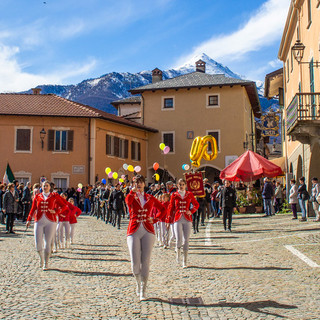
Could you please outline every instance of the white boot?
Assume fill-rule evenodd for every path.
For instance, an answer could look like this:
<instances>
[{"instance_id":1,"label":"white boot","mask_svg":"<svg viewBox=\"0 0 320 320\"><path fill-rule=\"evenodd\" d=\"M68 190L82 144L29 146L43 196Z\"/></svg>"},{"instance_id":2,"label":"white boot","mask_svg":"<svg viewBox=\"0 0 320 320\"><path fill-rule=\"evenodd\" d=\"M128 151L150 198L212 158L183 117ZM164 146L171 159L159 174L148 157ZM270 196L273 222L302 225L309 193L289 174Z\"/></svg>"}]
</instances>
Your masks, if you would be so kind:
<instances>
[{"instance_id":1,"label":"white boot","mask_svg":"<svg viewBox=\"0 0 320 320\"><path fill-rule=\"evenodd\" d=\"M177 248L176 251L176 260L178 264L180 264L181 256L181 252L180 248Z\"/></svg>"},{"instance_id":2,"label":"white boot","mask_svg":"<svg viewBox=\"0 0 320 320\"><path fill-rule=\"evenodd\" d=\"M187 268L187 261L188 251L184 251L183 254L183 259L182 266L183 268Z\"/></svg>"},{"instance_id":3,"label":"white boot","mask_svg":"<svg viewBox=\"0 0 320 320\"><path fill-rule=\"evenodd\" d=\"M136 274L138 275L135 275L136 283L137 284L136 291L137 296L140 297L141 289L141 278L140 274Z\"/></svg>"},{"instance_id":4,"label":"white boot","mask_svg":"<svg viewBox=\"0 0 320 320\"><path fill-rule=\"evenodd\" d=\"M39 255L40 259L40 268L44 267L43 266L44 260L44 254L42 249L41 251L37 251Z\"/></svg>"},{"instance_id":5,"label":"white boot","mask_svg":"<svg viewBox=\"0 0 320 320\"><path fill-rule=\"evenodd\" d=\"M43 269L44 271L48 270L49 264L50 252L44 251L44 262Z\"/></svg>"},{"instance_id":6,"label":"white boot","mask_svg":"<svg viewBox=\"0 0 320 320\"><path fill-rule=\"evenodd\" d=\"M140 297L140 301L147 300L146 291L147 281L148 279L144 277L141 277L141 286Z\"/></svg>"}]
</instances>

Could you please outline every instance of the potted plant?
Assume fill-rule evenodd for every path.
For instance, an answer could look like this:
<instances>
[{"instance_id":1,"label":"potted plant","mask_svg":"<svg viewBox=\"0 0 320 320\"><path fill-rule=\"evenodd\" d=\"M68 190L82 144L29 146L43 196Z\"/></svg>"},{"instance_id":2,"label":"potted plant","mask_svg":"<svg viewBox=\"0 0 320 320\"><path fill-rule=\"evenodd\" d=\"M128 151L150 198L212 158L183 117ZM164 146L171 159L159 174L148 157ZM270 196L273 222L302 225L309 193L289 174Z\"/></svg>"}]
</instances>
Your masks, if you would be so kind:
<instances>
[{"instance_id":1,"label":"potted plant","mask_svg":"<svg viewBox=\"0 0 320 320\"><path fill-rule=\"evenodd\" d=\"M253 190L253 203L255 206L255 212L258 213L262 213L263 211L263 201L262 197L261 192L257 191L258 190Z\"/></svg>"},{"instance_id":2,"label":"potted plant","mask_svg":"<svg viewBox=\"0 0 320 320\"><path fill-rule=\"evenodd\" d=\"M239 209L239 213L246 213L247 208L249 205L249 201L244 194L239 192L237 196L237 201L236 199L237 205L237 206Z\"/></svg>"}]
</instances>

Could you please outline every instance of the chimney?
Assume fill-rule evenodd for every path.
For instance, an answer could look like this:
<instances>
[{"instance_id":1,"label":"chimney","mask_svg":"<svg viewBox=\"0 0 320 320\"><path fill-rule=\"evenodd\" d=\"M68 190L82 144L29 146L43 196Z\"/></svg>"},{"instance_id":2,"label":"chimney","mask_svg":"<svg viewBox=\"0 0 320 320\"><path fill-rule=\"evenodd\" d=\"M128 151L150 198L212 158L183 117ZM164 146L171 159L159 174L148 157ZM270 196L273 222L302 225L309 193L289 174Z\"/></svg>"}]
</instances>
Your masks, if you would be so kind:
<instances>
[{"instance_id":1,"label":"chimney","mask_svg":"<svg viewBox=\"0 0 320 320\"><path fill-rule=\"evenodd\" d=\"M154 83L159 82L163 80L162 77L162 71L160 69L156 68L153 70L152 71L152 83Z\"/></svg>"},{"instance_id":2,"label":"chimney","mask_svg":"<svg viewBox=\"0 0 320 320\"><path fill-rule=\"evenodd\" d=\"M40 88L32 88L33 94L36 95L40 95L40 93L42 89Z\"/></svg>"},{"instance_id":3,"label":"chimney","mask_svg":"<svg viewBox=\"0 0 320 320\"><path fill-rule=\"evenodd\" d=\"M204 62L204 61L200 59L201 60L199 60L195 63L196 65L196 72L200 72L205 73L206 69L205 71L206 67L206 62Z\"/></svg>"}]
</instances>

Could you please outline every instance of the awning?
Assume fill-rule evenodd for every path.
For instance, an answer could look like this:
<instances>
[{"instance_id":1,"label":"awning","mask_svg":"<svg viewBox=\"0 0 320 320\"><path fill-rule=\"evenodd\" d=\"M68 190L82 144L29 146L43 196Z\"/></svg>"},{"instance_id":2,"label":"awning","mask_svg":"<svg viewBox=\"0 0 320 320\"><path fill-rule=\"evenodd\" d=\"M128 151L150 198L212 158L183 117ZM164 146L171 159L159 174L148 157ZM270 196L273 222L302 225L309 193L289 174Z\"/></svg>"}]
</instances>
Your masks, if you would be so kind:
<instances>
[{"instance_id":1,"label":"awning","mask_svg":"<svg viewBox=\"0 0 320 320\"><path fill-rule=\"evenodd\" d=\"M284 173L285 171L285 157L279 157L277 158L271 159L270 161L281 168Z\"/></svg>"}]
</instances>

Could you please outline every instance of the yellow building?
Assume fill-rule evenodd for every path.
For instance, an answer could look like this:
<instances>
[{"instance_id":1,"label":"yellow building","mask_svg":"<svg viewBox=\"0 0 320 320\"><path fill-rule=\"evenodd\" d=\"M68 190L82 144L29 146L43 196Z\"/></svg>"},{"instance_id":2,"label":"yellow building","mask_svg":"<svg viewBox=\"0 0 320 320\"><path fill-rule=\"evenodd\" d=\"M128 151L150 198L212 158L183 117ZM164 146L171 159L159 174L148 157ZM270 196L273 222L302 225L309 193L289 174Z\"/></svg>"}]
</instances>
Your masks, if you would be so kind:
<instances>
[{"instance_id":1,"label":"yellow building","mask_svg":"<svg viewBox=\"0 0 320 320\"><path fill-rule=\"evenodd\" d=\"M211 182L219 177L220 171L244 152L246 148L255 149L255 125L254 116L259 117L261 110L255 82L226 77L221 74L212 75L205 72L205 62L200 60L196 62L196 71L191 73L167 80L162 80L162 71L154 68L152 76L153 80L151 84L130 90L131 94L141 94L140 122L149 127L156 128L158 132L150 135L147 154L148 178L151 183L153 172L152 165L157 161L160 165L160 172L167 174L165 178L171 178L175 179L183 176L182 164L190 164L189 153L193 139L198 136L204 136L209 134L215 137L217 141L219 152L217 159L210 162L202 161L200 170L205 170L205 174ZM118 108L126 113L125 117L134 112L140 112L136 104L132 108L132 113L128 108L128 103L122 104L118 101ZM158 146L162 141L172 149L164 156Z\"/></svg>"},{"instance_id":2,"label":"yellow building","mask_svg":"<svg viewBox=\"0 0 320 320\"><path fill-rule=\"evenodd\" d=\"M22 182L30 181L34 183L39 182L42 176L54 182L57 186L62 188L75 187L80 183L85 184L92 184L96 181L106 177L105 168L109 167L120 174L129 174L121 168L124 163L142 166L142 174L146 174L146 155L147 143L149 134L157 132L156 130L105 112L51 94L47 95L40 94L39 90L35 89L33 94L0 94L0 133L1 137L0 152L0 168L4 172L8 162L16 178Z\"/></svg>"},{"instance_id":3,"label":"yellow building","mask_svg":"<svg viewBox=\"0 0 320 320\"><path fill-rule=\"evenodd\" d=\"M283 102L283 114L284 122L283 127L284 139L284 155L286 155L286 166L288 174L298 179L302 176L305 176L307 185L311 186L311 180L314 175L320 178L320 82L319 45L320 19L320 1L316 0L296 0L291 2L282 38L278 55L279 59L283 62L283 69L278 70L266 76L266 90L265 94L270 98L278 94L280 89L280 97Z\"/></svg>"}]
</instances>

